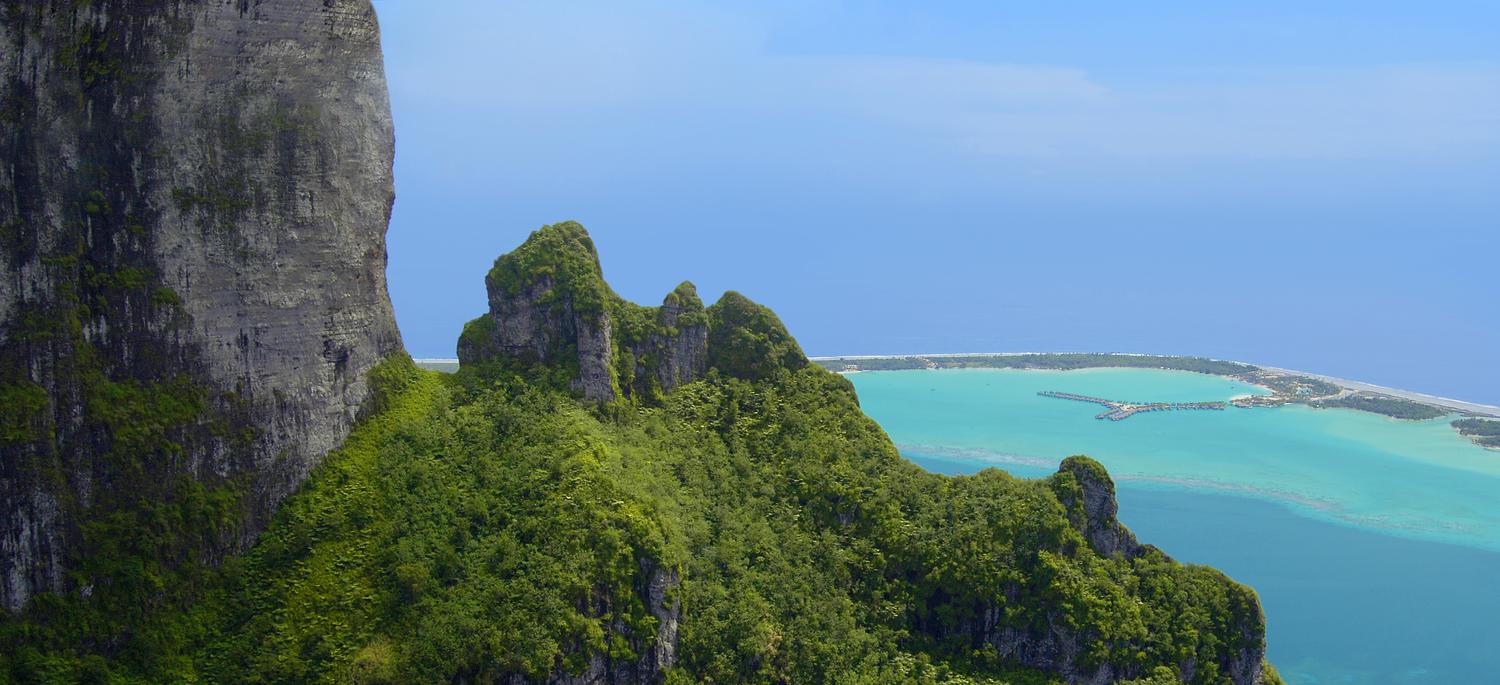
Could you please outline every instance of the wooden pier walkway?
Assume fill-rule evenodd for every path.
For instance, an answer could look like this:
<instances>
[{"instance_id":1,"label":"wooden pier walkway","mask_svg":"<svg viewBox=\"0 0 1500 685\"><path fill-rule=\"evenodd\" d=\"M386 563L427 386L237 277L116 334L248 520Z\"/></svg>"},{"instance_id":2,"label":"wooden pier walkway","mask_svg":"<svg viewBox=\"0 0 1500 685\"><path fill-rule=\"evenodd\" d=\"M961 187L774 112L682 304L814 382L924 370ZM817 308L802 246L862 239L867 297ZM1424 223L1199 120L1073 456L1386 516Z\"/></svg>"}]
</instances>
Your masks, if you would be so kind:
<instances>
[{"instance_id":1,"label":"wooden pier walkway","mask_svg":"<svg viewBox=\"0 0 1500 685\"><path fill-rule=\"evenodd\" d=\"M1038 395L1048 397L1099 404L1106 407L1105 411L1099 414L1094 418L1119 421L1139 413L1180 410L1224 410L1228 404L1222 401L1200 402L1134 402L1118 401L1072 393L1049 391L1039 391Z\"/></svg>"}]
</instances>

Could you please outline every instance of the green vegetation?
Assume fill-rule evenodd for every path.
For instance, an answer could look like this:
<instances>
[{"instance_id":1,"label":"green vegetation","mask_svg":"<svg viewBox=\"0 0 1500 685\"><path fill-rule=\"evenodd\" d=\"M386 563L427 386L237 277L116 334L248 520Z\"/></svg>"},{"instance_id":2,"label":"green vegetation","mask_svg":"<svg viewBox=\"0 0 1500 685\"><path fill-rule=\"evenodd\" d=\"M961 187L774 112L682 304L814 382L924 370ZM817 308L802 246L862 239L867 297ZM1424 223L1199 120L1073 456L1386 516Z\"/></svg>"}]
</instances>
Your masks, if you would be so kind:
<instances>
[{"instance_id":1,"label":"green vegetation","mask_svg":"<svg viewBox=\"0 0 1500 685\"><path fill-rule=\"evenodd\" d=\"M498 365L516 369L545 360L548 370L545 374L556 387L567 387L579 377L578 336L610 326L608 370L611 395L659 400L661 392L656 374L662 345L686 327L707 325L708 317L692 283L684 282L668 295L664 305L676 309L676 320L665 320L663 308L641 306L619 297L604 281L593 242L583 227L573 221L540 227L517 249L497 259L486 277L487 290L493 295L500 294L517 309L533 309L533 316L551 317L548 327L571 333L544 337L549 348L506 352L495 348L497 331L490 315L481 316L467 323L458 343L459 357L466 364Z\"/></svg>"},{"instance_id":2,"label":"green vegetation","mask_svg":"<svg viewBox=\"0 0 1500 685\"><path fill-rule=\"evenodd\" d=\"M734 377L753 380L770 378L780 371L799 368L807 363L801 349L772 311L733 291L728 291L708 312L710 320L710 365Z\"/></svg>"},{"instance_id":3,"label":"green vegetation","mask_svg":"<svg viewBox=\"0 0 1500 685\"><path fill-rule=\"evenodd\" d=\"M113 446L130 450L164 449L175 452L181 449L167 437L167 432L171 427L194 420L202 410L202 389L183 376L179 376L160 383L127 382L119 383L101 379L90 385L87 406L89 413L109 431Z\"/></svg>"},{"instance_id":4,"label":"green vegetation","mask_svg":"<svg viewBox=\"0 0 1500 685\"><path fill-rule=\"evenodd\" d=\"M1500 420L1473 418L1467 418L1454 421L1452 425L1463 435L1471 438L1475 443L1485 447L1500 448Z\"/></svg>"},{"instance_id":5,"label":"green vegetation","mask_svg":"<svg viewBox=\"0 0 1500 685\"><path fill-rule=\"evenodd\" d=\"M1261 371L1240 376L1242 380L1269 388L1279 397L1292 401L1301 401L1339 394L1343 390L1339 385L1313 377Z\"/></svg>"},{"instance_id":6,"label":"green vegetation","mask_svg":"<svg viewBox=\"0 0 1500 685\"><path fill-rule=\"evenodd\" d=\"M58 59L61 65L70 70L75 69L81 86L86 90L96 85L107 84L120 81L126 74L119 56L122 51L118 46L111 44L119 40L100 24L79 22L74 33L59 50Z\"/></svg>"},{"instance_id":7,"label":"green vegetation","mask_svg":"<svg viewBox=\"0 0 1500 685\"><path fill-rule=\"evenodd\" d=\"M121 325L113 335L129 339L131 359L140 367L106 361L117 356L84 333L85 321L132 321L130 314L158 297L158 273L136 254L120 257L89 252L80 230L76 243L58 245L42 261L58 273L53 304L26 303L16 314L12 341L46 347L52 396L24 376L0 383L0 424L7 447L6 468L53 497L54 517L77 524L59 527L66 538L66 582L76 593L35 596L21 615L0 618L0 682L105 682L113 658L125 669L139 668L138 659L179 652L180 637L153 627L152 621L190 609L199 589L207 585L247 519L246 480L200 474L201 481L187 475L186 460L212 442L226 462L239 457L255 430L236 413L237 402L184 374L156 375L172 354L166 343ZM12 376L26 373L25 356L36 352L22 346L0 346L0 358ZM99 216L95 225L101 245L106 217ZM102 194L90 194L90 202L102 203ZM171 326L175 314L157 320Z\"/></svg>"},{"instance_id":8,"label":"green vegetation","mask_svg":"<svg viewBox=\"0 0 1500 685\"><path fill-rule=\"evenodd\" d=\"M43 387L25 379L12 383L0 383L0 445L4 445L27 442L36 439L37 425L42 414L48 407L48 397Z\"/></svg>"},{"instance_id":9,"label":"green vegetation","mask_svg":"<svg viewBox=\"0 0 1500 685\"><path fill-rule=\"evenodd\" d=\"M1026 353L1020 354L922 357L918 356L879 358L843 358L821 359L816 362L831 370L840 371L847 364L855 364L862 370L888 370L934 368L1003 368L1067 370L1104 367L1146 368L1180 370L1219 375L1234 376L1255 371L1257 367L1245 364L1196 357L1093 353Z\"/></svg>"},{"instance_id":10,"label":"green vegetation","mask_svg":"<svg viewBox=\"0 0 1500 685\"><path fill-rule=\"evenodd\" d=\"M747 378L718 372L667 394L660 405L623 401L590 408L561 390L512 370L468 367L454 376L419 370L401 356L374 371L377 409L287 502L253 549L216 572L153 577L137 596L161 598L116 620L134 629L101 642L89 602L49 597L33 606L32 624L10 622L0 634L0 672L15 682L227 682L491 682L511 673L538 680L555 671L581 672L595 655L624 663L640 659L681 606L674 683L1053 683L1056 677L1024 668L997 648L1021 640L1072 639L1085 669L1107 662L1154 683L1177 677L1177 664L1196 662L1193 683L1220 683L1232 653L1260 645L1262 627L1255 595L1209 568L1181 566L1150 548L1135 558L1100 556L1082 538L1080 484L1067 471L1042 482L1017 479L995 469L956 479L927 473L900 458L878 427L859 412L849 383L817 367L767 367L739 353L747 349L789 354L764 310L740 305L719 313L757 328L744 346L724 358ZM172 516L172 528L217 527L235 500L210 493L183 493L207 502L191 509L220 514ZM124 567L159 553L150 547L112 549L107 557ZM182 392L163 392L162 415L176 415ZM648 591L653 579L668 588L662 597Z\"/></svg>"},{"instance_id":11,"label":"green vegetation","mask_svg":"<svg viewBox=\"0 0 1500 685\"><path fill-rule=\"evenodd\" d=\"M520 295L524 289L541 282L550 282L552 287L541 302L561 307L566 301L580 314L595 315L604 313L607 305L618 298L603 280L596 250L591 238L580 224L570 221L542 227L517 249L498 258L486 278L487 286L502 290L512 296Z\"/></svg>"},{"instance_id":12,"label":"green vegetation","mask_svg":"<svg viewBox=\"0 0 1500 685\"><path fill-rule=\"evenodd\" d=\"M152 290L151 297L151 301L154 305L159 306L179 307L182 303L180 296L171 287L161 286Z\"/></svg>"},{"instance_id":13,"label":"green vegetation","mask_svg":"<svg viewBox=\"0 0 1500 685\"><path fill-rule=\"evenodd\" d=\"M1126 682L1218 684L1263 649L1264 623L1255 593L1207 567L1182 566L1150 546L1100 552L1089 542L1115 522L1092 519L1113 491L1102 465L1077 456L1052 478L1024 481L994 469L956 479L932 474L901 458L882 430L860 412L851 383L808 362L775 313L733 292L705 310L690 283L679 286L659 309L624 302L603 283L592 243L576 223L543 228L489 273L490 284L508 293L536 292L544 311L610 323L614 334L610 372L615 401L581 402L570 382L578 374L577 340L561 340L546 361L492 353L450 375L421 370L400 354L371 371L371 412L284 503L248 553L229 556L246 520L249 481L152 480L162 464L186 458L197 446L246 444L254 435L229 418L237 402L177 375L150 381L106 375L80 333L81 307L36 323L51 336L79 338L75 363L87 427L108 448L95 458L109 488L87 509L74 585L87 591L36 597L22 615L0 620L0 683L311 682L539 682L559 673L657 669L660 640L676 644L667 683L925 683L933 685L1054 685L1062 668L1088 674L1102 668ZM666 393L655 384L654 357L663 337L706 324L708 372ZM37 389L16 383L0 386L5 434L34 436ZM89 288L130 288L104 299L153 297L156 274L115 270ZM488 353L497 331L484 316L465 327L463 344Z\"/></svg>"},{"instance_id":14,"label":"green vegetation","mask_svg":"<svg viewBox=\"0 0 1500 685\"><path fill-rule=\"evenodd\" d=\"M1427 420L1441 417L1451 413L1446 410L1405 399L1365 393L1358 393L1339 398L1314 400L1308 405L1320 408L1342 408L1355 409L1379 414L1394 418L1406 420Z\"/></svg>"},{"instance_id":15,"label":"green vegetation","mask_svg":"<svg viewBox=\"0 0 1500 685\"><path fill-rule=\"evenodd\" d=\"M53 456L37 434L28 436L35 453L16 465L35 470L44 478L63 479L66 468L83 469L95 480L91 500L84 502L61 498L59 505L77 512L80 522L68 569L73 583L84 589L84 595L44 595L34 598L21 616L0 619L0 650L9 656L0 663L0 682L100 682L107 656L122 655L123 662L134 664L135 655L171 653L176 638L150 626L158 617L189 609L194 592L215 576L212 569L245 519L245 480L231 478L207 485L186 474L162 478L166 466L185 457L189 444L217 434L232 448L247 436L234 433L224 417L209 409L210 390L181 375L154 382L110 379L100 367L97 350L80 340L64 368L78 380L84 434L94 437L91 450L80 456ZM77 321L63 320L56 325L62 335L78 336ZM86 459L75 466L69 459Z\"/></svg>"},{"instance_id":16,"label":"green vegetation","mask_svg":"<svg viewBox=\"0 0 1500 685\"><path fill-rule=\"evenodd\" d=\"M459 337L458 348L462 357L465 350L472 350L478 355L485 358L494 356L499 353L492 349L492 342L495 332L494 318L486 314L466 322Z\"/></svg>"},{"instance_id":17,"label":"green vegetation","mask_svg":"<svg viewBox=\"0 0 1500 685\"><path fill-rule=\"evenodd\" d=\"M1275 667L1267 661L1262 663L1263 685L1287 685Z\"/></svg>"},{"instance_id":18,"label":"green vegetation","mask_svg":"<svg viewBox=\"0 0 1500 685\"><path fill-rule=\"evenodd\" d=\"M704 311L704 305L694 286L691 282L683 281L664 300L663 307L679 307L682 311L679 326L703 325L708 323L708 318Z\"/></svg>"}]
</instances>

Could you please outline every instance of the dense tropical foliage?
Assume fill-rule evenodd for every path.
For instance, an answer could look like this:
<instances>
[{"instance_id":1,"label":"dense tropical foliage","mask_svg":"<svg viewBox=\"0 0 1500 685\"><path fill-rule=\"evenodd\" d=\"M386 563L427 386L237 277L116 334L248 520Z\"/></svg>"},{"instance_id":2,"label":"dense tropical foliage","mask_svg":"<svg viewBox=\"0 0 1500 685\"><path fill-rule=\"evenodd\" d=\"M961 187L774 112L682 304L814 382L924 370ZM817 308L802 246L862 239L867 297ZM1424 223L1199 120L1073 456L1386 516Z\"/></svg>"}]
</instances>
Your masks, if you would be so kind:
<instances>
[{"instance_id":1,"label":"dense tropical foliage","mask_svg":"<svg viewBox=\"0 0 1500 685\"><path fill-rule=\"evenodd\" d=\"M1467 418L1454 421L1452 424L1462 435L1470 437L1473 441L1482 446L1493 448L1500 448L1500 420L1476 418Z\"/></svg>"},{"instance_id":2,"label":"dense tropical foliage","mask_svg":"<svg viewBox=\"0 0 1500 685\"><path fill-rule=\"evenodd\" d=\"M248 553L223 559L183 554L192 535L230 536L239 517L236 490L179 489L128 517L91 522L101 549L81 571L100 581L81 593L37 597L23 614L0 621L0 682L515 683L582 674L618 682L1031 684L1100 679L1141 683L1248 681L1263 668L1264 622L1255 593L1210 568L1181 565L1135 540L1115 521L1113 487L1101 464L1074 456L1050 479L1022 480L995 469L956 479L928 473L900 457L881 429L863 414L848 380L809 362L773 312L732 291L706 309L687 283L656 309L625 302L604 284L592 242L580 225L567 223L544 228L489 272L490 295L522 303L551 349L517 355L490 348L497 319L481 316L464 330L473 353L455 375L420 370L402 353L385 360L370 376L374 393L365 419L282 506ZM104 387L100 415L117 417L110 432L141 456L173 452L164 426L196 411L192 387ZM633 391L587 400L578 387L578 327L611 331L609 385ZM669 386L648 374L673 335L690 326L699 333L677 360L692 372ZM28 390L6 388L3 395L24 403Z\"/></svg>"},{"instance_id":3,"label":"dense tropical foliage","mask_svg":"<svg viewBox=\"0 0 1500 685\"><path fill-rule=\"evenodd\" d=\"M1405 420L1429 420L1447 415L1449 412L1441 408L1400 398L1363 393L1358 393L1335 398L1310 401L1310 406L1325 408L1342 408L1360 410Z\"/></svg>"},{"instance_id":4,"label":"dense tropical foliage","mask_svg":"<svg viewBox=\"0 0 1500 685\"><path fill-rule=\"evenodd\" d=\"M719 373L676 390L659 403L580 404L540 369L470 368L451 376L418 370L402 356L379 368L378 409L283 508L253 550L216 572L136 592L142 606L165 602L162 611L132 618L137 629L101 643L92 632L107 620L83 601L55 598L25 622L7 624L1 675L12 682L230 682L473 682L580 670L592 655L635 660L663 627L641 588L643 573L663 570L680 580L669 594L682 613L674 683L1053 682L1054 675L1022 669L996 653L976 615L997 609L1017 635L1059 627L1081 635L1085 662L1127 664L1155 682L1177 681L1179 663L1198 663L1192 682L1222 682L1214 667L1226 649L1257 642L1258 610L1253 593L1207 568L1181 566L1152 550L1135 559L1095 554L1079 531L1078 483L1066 473L1044 481L1017 480L995 469L960 479L928 474L900 458L878 428L859 412L847 382L817 367L771 368L767 378L747 380Z\"/></svg>"}]
</instances>

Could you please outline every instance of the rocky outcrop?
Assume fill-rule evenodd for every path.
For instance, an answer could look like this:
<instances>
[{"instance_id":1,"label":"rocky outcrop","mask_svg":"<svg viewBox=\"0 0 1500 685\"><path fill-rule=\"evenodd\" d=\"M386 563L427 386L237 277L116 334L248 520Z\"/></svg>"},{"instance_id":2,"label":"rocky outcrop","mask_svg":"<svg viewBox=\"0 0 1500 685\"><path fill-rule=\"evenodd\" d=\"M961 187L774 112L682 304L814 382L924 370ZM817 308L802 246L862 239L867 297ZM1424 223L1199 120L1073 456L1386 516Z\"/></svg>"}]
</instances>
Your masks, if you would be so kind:
<instances>
[{"instance_id":1,"label":"rocky outcrop","mask_svg":"<svg viewBox=\"0 0 1500 685\"><path fill-rule=\"evenodd\" d=\"M632 349L637 360L636 379L648 379L653 370L657 388L664 392L700 377L707 370L708 318L694 284L684 281L666 297L657 311L657 330Z\"/></svg>"},{"instance_id":2,"label":"rocky outcrop","mask_svg":"<svg viewBox=\"0 0 1500 685\"><path fill-rule=\"evenodd\" d=\"M612 365L614 355L613 322L607 310L613 295L605 285L593 242L579 224L569 222L539 229L522 247L497 259L485 280L490 312L468 323L459 339L457 352L461 365L471 365L497 358L509 358L534 363L558 365L570 371L571 385L589 399L609 400L618 395Z\"/></svg>"},{"instance_id":3,"label":"rocky outcrop","mask_svg":"<svg viewBox=\"0 0 1500 685\"><path fill-rule=\"evenodd\" d=\"M604 282L595 247L585 228L573 221L541 227L515 250L500 257L485 279L491 311L467 324L457 346L460 365L473 366L492 362L551 365L566 370L572 388L590 400L607 401L622 397L650 398L697 379L711 367L733 376L755 379L807 364L806 357L774 313L731 291L706 310L692 283L681 283L658 308L643 307L621 299Z\"/></svg>"},{"instance_id":4,"label":"rocky outcrop","mask_svg":"<svg viewBox=\"0 0 1500 685\"><path fill-rule=\"evenodd\" d=\"M1240 685L1260 685L1268 681L1265 672L1265 619L1255 592L1208 567L1180 565L1154 547L1139 542L1117 519L1114 483L1102 465L1086 456L1066 458L1055 475L1040 484L1051 490L1062 515L1061 529L1032 530L1017 536L1016 521L985 510L964 510L961 525L990 527L1019 548L1039 545L1013 562L1023 572L1013 575L986 575L994 568L985 563L941 573L938 588L919 596L910 630L934 642L990 652L1002 662L1052 673L1071 685L1106 685L1112 683L1207 682ZM1135 583L1130 599L1098 592L1088 579L1089 574L1120 574ZM1162 641L1178 644L1177 663L1147 667L1140 657ZM954 557L941 554L908 562L928 574ZM1067 560L1094 558L1094 564L1078 566ZM1033 522L1047 518L1038 512L1029 517Z\"/></svg>"},{"instance_id":5,"label":"rocky outcrop","mask_svg":"<svg viewBox=\"0 0 1500 685\"><path fill-rule=\"evenodd\" d=\"M391 207L393 138L375 15L367 0L225 2L93 0L80 2L8 3L0 15L0 195L0 396L7 398L0 425L0 605L15 611L41 591L107 592L115 585L108 569L88 563L96 551L144 548L146 566L212 562L250 542L273 509L349 431L367 397L366 371L401 345L386 290L384 236Z\"/></svg>"},{"instance_id":6,"label":"rocky outcrop","mask_svg":"<svg viewBox=\"0 0 1500 685\"><path fill-rule=\"evenodd\" d=\"M1064 505L1074 512L1074 523L1097 553L1105 556L1122 555L1128 558L1140 555L1145 550L1135 537L1117 518L1118 506L1113 482L1104 467L1096 461L1084 456L1071 456L1061 463L1059 473L1071 476L1076 487L1062 486L1062 480L1054 480L1054 487Z\"/></svg>"},{"instance_id":7,"label":"rocky outcrop","mask_svg":"<svg viewBox=\"0 0 1500 685\"><path fill-rule=\"evenodd\" d=\"M1100 637L1076 630L1059 609L1053 608L1043 622L1017 626L1007 621L1005 606L989 605L976 612L978 623L965 627L980 642L991 646L1000 658L1059 674L1069 685L1103 685L1146 676L1138 666L1086 658L1091 642ZM1049 482L1060 503L1068 510L1070 522L1097 554L1150 564L1176 565L1165 554L1153 546L1141 544L1117 518L1118 507L1113 481L1102 464L1083 455L1066 458ZM1261 685L1265 680L1265 618L1255 592L1210 569L1198 566L1194 571L1212 577L1204 583L1224 586L1230 611L1223 618L1226 633L1235 639L1212 666L1217 677L1212 682L1228 682L1237 685ZM1183 682L1192 682L1201 665L1192 657L1177 665Z\"/></svg>"},{"instance_id":8,"label":"rocky outcrop","mask_svg":"<svg viewBox=\"0 0 1500 685\"><path fill-rule=\"evenodd\" d=\"M512 292L490 285L489 292L491 315L467 326L458 346L460 364L473 364L485 359L501 355L543 364L557 362L574 366L572 386L591 399L610 399L614 397L611 370L613 348L611 319L601 310L583 310L576 306L571 294L561 289L555 277L543 275Z\"/></svg>"},{"instance_id":9,"label":"rocky outcrop","mask_svg":"<svg viewBox=\"0 0 1500 685\"><path fill-rule=\"evenodd\" d=\"M676 663L676 659L681 617L681 603L676 595L681 582L681 574L676 570L649 566L642 575L647 581L643 596L649 611L656 621L655 634L649 639L642 639L635 649L641 656L638 668L641 677L637 682L648 682L656 680Z\"/></svg>"}]
</instances>

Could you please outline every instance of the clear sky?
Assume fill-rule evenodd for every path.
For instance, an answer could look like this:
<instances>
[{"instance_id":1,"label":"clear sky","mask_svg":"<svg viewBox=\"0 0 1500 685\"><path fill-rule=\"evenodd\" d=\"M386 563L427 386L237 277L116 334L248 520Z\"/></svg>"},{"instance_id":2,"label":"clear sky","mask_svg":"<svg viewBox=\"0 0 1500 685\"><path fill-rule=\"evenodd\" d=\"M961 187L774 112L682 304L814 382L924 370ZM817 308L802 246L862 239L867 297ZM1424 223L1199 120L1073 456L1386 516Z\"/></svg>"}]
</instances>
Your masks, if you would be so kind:
<instances>
[{"instance_id":1,"label":"clear sky","mask_svg":"<svg viewBox=\"0 0 1500 685\"><path fill-rule=\"evenodd\" d=\"M1121 351L1202 355L1300 369L1500 405L1500 3L1346 1L1009 3L975 2L537 2L377 0L397 131L397 203L389 235L391 292L407 347L417 357L450 357L462 323L486 310L483 276L493 259L545 223L574 218L588 227L600 249L606 277L623 296L654 305L683 278L694 281L707 301L732 288L774 308L812 355L987 351Z\"/></svg>"}]
</instances>

